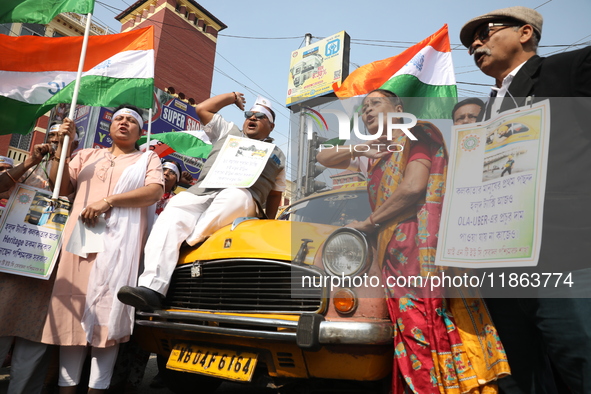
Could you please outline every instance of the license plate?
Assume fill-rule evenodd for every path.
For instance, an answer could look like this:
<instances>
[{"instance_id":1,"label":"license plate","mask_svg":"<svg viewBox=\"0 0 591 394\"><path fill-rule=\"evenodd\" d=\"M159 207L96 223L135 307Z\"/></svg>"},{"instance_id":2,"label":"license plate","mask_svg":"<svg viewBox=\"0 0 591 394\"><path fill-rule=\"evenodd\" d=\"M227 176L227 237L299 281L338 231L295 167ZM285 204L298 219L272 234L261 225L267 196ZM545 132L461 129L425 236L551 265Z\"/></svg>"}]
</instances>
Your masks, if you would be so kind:
<instances>
[{"instance_id":1,"label":"license plate","mask_svg":"<svg viewBox=\"0 0 591 394\"><path fill-rule=\"evenodd\" d=\"M251 381L257 361L258 354L225 350L186 344L176 344L169 357L167 364L168 369L202 374L231 380L242 381Z\"/></svg>"}]
</instances>

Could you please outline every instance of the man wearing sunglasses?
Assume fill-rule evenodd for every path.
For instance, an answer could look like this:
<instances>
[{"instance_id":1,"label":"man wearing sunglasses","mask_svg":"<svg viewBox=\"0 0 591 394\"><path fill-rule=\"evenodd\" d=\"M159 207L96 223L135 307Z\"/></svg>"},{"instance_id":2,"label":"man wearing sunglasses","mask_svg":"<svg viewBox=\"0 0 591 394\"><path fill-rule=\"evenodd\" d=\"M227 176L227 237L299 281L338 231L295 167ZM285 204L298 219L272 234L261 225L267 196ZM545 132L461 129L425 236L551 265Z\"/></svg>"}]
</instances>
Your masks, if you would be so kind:
<instances>
[{"instance_id":1,"label":"man wearing sunglasses","mask_svg":"<svg viewBox=\"0 0 591 394\"><path fill-rule=\"evenodd\" d=\"M548 98L550 102L550 139L540 257L537 267L512 271L529 275L543 273L572 274L573 286L521 288L519 293L497 293L486 300L506 350L516 387L505 392L528 393L553 391L542 383L546 375L544 361L546 352L556 371L557 379L568 386L568 392L576 393L591 392L591 292L589 257L591 253L591 208L589 204L591 163L591 47L558 54L546 58L536 55L538 42L541 37L543 18L537 11L523 7L511 7L491 12L468 21L461 30L460 38L477 65L485 74L494 78L495 82L486 110L485 119L494 118L498 113Z\"/></svg>"},{"instance_id":2,"label":"man wearing sunglasses","mask_svg":"<svg viewBox=\"0 0 591 394\"><path fill-rule=\"evenodd\" d=\"M275 126L275 115L268 100L259 96L250 110L246 111L242 131L233 123L227 121L217 113L223 108L234 104L244 111L245 100L242 93L232 92L212 97L196 106L196 111L205 126L204 130L211 140L213 147L200 174L198 182L187 190L173 197L157 220L146 243L145 254L145 269L138 281L138 287L123 287L117 295L120 300L141 310L152 310L160 307L161 299L167 292L170 279L178 261L180 245L185 241L190 245L197 245L220 228L229 224L236 218L252 216L275 218L282 194L286 186L286 157L276 145L261 174L250 188L203 189L200 184L216 161L227 136L239 136L266 142L273 142L269 136Z\"/></svg>"}]
</instances>

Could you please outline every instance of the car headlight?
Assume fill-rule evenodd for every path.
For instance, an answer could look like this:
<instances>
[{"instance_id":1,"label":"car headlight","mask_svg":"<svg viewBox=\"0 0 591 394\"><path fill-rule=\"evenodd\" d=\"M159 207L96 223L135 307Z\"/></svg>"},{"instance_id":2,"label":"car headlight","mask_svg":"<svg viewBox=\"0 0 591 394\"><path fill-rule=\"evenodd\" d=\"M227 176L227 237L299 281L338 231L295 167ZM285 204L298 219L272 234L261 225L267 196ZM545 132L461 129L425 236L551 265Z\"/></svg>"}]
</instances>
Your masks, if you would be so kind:
<instances>
[{"instance_id":1,"label":"car headlight","mask_svg":"<svg viewBox=\"0 0 591 394\"><path fill-rule=\"evenodd\" d=\"M327 239L324 245L322 256L323 263L326 270L333 275L342 276L340 275L349 276L355 275L365 270L370 259L368 259L369 249L366 238L357 230L349 228L341 228L332 233Z\"/></svg>"}]
</instances>

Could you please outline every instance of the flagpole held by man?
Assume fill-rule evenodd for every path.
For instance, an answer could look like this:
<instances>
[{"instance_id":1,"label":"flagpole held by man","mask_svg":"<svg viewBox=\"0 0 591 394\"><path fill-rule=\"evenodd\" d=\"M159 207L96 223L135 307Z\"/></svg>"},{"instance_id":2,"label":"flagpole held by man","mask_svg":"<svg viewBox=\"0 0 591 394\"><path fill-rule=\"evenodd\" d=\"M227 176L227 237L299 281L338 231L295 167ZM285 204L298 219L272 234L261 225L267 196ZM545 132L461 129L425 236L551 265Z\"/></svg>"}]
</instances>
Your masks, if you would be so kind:
<instances>
[{"instance_id":1,"label":"flagpole held by man","mask_svg":"<svg viewBox=\"0 0 591 394\"><path fill-rule=\"evenodd\" d=\"M88 13L85 27L79 63L76 77L75 84L68 117L70 119L74 119L75 110L79 92L81 79L85 60L92 18L92 14ZM57 200L60 194L60 187L64 170L70 142L70 137L67 133L64 138L63 145L60 157L55 183L56 186L53 191L52 200Z\"/></svg>"}]
</instances>

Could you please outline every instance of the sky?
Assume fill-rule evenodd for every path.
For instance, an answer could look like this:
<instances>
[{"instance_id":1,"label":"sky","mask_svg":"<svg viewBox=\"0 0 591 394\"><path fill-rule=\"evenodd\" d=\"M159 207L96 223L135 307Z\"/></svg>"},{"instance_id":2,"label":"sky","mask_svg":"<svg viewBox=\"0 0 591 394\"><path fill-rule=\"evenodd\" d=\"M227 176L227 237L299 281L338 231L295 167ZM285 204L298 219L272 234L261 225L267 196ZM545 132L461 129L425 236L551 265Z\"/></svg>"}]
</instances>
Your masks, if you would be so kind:
<instances>
[{"instance_id":1,"label":"sky","mask_svg":"<svg viewBox=\"0 0 591 394\"><path fill-rule=\"evenodd\" d=\"M297 145L297 130L290 130L290 111L285 106L291 52L303 46L305 33L313 34L312 42L345 30L351 38L350 61L350 73L359 66L396 55L434 33L444 25L448 24L459 97L487 96L492 80L477 69L464 47L460 44L459 33L462 26L470 19L496 9L519 5L536 9L545 17L538 55L545 56L553 53L581 48L580 44L591 45L591 26L588 21L591 10L591 0L522 0L518 2L503 0L491 2L456 0L387 1L357 0L303 0L297 1L259 0L255 2L240 0L198 0L197 2L229 27L219 33L211 95L235 91L244 92L248 105L252 105L258 94L270 99L277 114L276 127L273 133L277 144L287 153ZM134 0L96 0L94 18L118 32L121 25L113 17L133 4ZM238 109L228 107L220 112L224 117L241 125L244 117ZM291 157L290 172L295 168L295 154Z\"/></svg>"}]
</instances>

